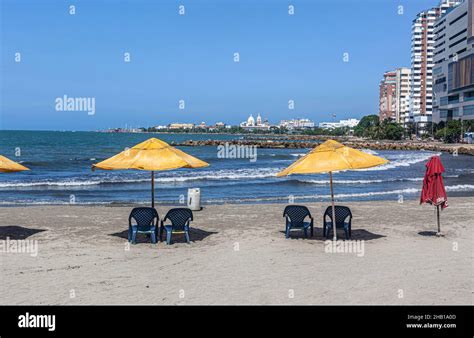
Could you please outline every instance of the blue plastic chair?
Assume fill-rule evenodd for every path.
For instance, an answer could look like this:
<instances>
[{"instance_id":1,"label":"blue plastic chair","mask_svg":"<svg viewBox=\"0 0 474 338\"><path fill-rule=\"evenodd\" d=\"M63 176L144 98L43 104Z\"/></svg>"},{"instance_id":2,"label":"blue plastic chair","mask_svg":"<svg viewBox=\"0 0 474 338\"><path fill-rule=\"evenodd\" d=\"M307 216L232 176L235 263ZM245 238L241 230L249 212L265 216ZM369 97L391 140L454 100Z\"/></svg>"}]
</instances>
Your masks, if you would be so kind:
<instances>
[{"instance_id":1,"label":"blue plastic chair","mask_svg":"<svg viewBox=\"0 0 474 338\"><path fill-rule=\"evenodd\" d=\"M311 238L313 235L313 230L314 222L313 218L310 213L309 209L305 206L297 205L291 205L285 207L283 215L286 219L286 228L285 232L286 234L286 238L289 238L290 232L293 229L300 229L304 231L304 235L307 239L308 236L307 231L309 227L311 234ZM310 217L310 222L305 222L306 217Z\"/></svg>"},{"instance_id":2,"label":"blue plastic chair","mask_svg":"<svg viewBox=\"0 0 474 338\"><path fill-rule=\"evenodd\" d=\"M164 219L161 220L160 233L160 242L162 239L163 231L166 231L166 243L170 246L172 239L172 234L180 233L184 233L185 237L187 243L190 243L189 230L189 225L192 220L193 222L193 215L191 210L187 208L174 208L169 210ZM168 219L172 224L166 225L165 223Z\"/></svg>"},{"instance_id":3,"label":"blue plastic chair","mask_svg":"<svg viewBox=\"0 0 474 338\"><path fill-rule=\"evenodd\" d=\"M351 227L352 215L351 211L348 207L342 206L335 206L336 228L336 232L338 228L344 229L346 239L351 239ZM332 219L332 208L330 205L326 210L323 217L323 232L325 237L328 238L329 234L332 229L333 220ZM330 221L327 220L327 217L329 217ZM346 218L348 220L346 223Z\"/></svg>"},{"instance_id":4,"label":"blue plastic chair","mask_svg":"<svg viewBox=\"0 0 474 338\"><path fill-rule=\"evenodd\" d=\"M142 233L149 234L151 238L151 241L154 245L156 242L156 236L158 225L159 216L155 208L148 207L137 207L132 210L130 214L129 219L128 241L132 243L132 244L136 244L136 239L137 233Z\"/></svg>"}]
</instances>

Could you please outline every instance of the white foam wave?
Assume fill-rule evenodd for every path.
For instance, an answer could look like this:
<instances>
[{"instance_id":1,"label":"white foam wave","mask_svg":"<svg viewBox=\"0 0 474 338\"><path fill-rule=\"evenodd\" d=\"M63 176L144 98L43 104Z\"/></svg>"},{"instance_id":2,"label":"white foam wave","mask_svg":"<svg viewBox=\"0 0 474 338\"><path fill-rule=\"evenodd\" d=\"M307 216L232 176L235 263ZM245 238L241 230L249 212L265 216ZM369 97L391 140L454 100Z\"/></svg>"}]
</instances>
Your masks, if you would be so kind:
<instances>
[{"instance_id":1,"label":"white foam wave","mask_svg":"<svg viewBox=\"0 0 474 338\"><path fill-rule=\"evenodd\" d=\"M278 168L256 168L254 169L221 170L204 172L199 175L189 176L184 176L162 177L158 178L157 181L162 182L180 182L196 180L237 180L244 179L244 180L265 178L274 177L281 170Z\"/></svg>"},{"instance_id":2,"label":"white foam wave","mask_svg":"<svg viewBox=\"0 0 474 338\"><path fill-rule=\"evenodd\" d=\"M34 187L48 186L53 187L71 187L88 186L104 184L123 183L130 183L147 182L151 179L111 179L109 180L88 180L80 181L76 180L54 181L47 181L25 182L10 182L0 183L0 188L11 188Z\"/></svg>"},{"instance_id":3,"label":"white foam wave","mask_svg":"<svg viewBox=\"0 0 474 338\"><path fill-rule=\"evenodd\" d=\"M381 179L369 180L333 180L333 183L338 184L370 184L379 183L405 181L423 181L423 177L420 177L416 178L411 178L391 179L385 180ZM325 185L330 184L330 180L298 180L299 182L306 183L321 185Z\"/></svg>"},{"instance_id":4,"label":"white foam wave","mask_svg":"<svg viewBox=\"0 0 474 338\"><path fill-rule=\"evenodd\" d=\"M368 154L374 155L378 155L379 154L375 151L370 149L359 149L362 151Z\"/></svg>"},{"instance_id":5,"label":"white foam wave","mask_svg":"<svg viewBox=\"0 0 474 338\"><path fill-rule=\"evenodd\" d=\"M21 187L25 187L46 186L84 186L100 184L102 182L98 181L39 181L37 182L12 182L0 183L0 188Z\"/></svg>"},{"instance_id":6,"label":"white foam wave","mask_svg":"<svg viewBox=\"0 0 474 338\"><path fill-rule=\"evenodd\" d=\"M380 166L364 169L360 169L360 171L380 171L392 169L400 167L407 167L412 165L418 163L426 161L433 156L440 156L442 153L428 153L424 152L420 153L418 152L414 154L409 154L393 155L388 158L391 161L388 163Z\"/></svg>"},{"instance_id":7,"label":"white foam wave","mask_svg":"<svg viewBox=\"0 0 474 338\"><path fill-rule=\"evenodd\" d=\"M469 191L474 190L474 185L464 184L460 184L462 185L448 186L445 187L446 191Z\"/></svg>"},{"instance_id":8,"label":"white foam wave","mask_svg":"<svg viewBox=\"0 0 474 338\"><path fill-rule=\"evenodd\" d=\"M422 189L412 188L387 191L366 192L345 194L337 194L333 197L337 199L341 199L363 197L368 197L388 195L411 195L420 193ZM207 199L202 202L213 204L211 203L224 203L233 202L231 203L270 202L287 201L289 196L274 196L270 197L233 199ZM69 201L59 200L53 200L47 201L43 200L39 201L35 200L17 200L15 201L0 201L0 205L69 205ZM315 200L328 200L331 198L330 194L318 194L314 195L310 195L292 196L296 200ZM465 185L446 186L446 191L450 192L457 191L474 191L474 185L465 184ZM96 201L82 201L75 204L78 205L106 205L111 204L114 202ZM134 201L122 202L125 203L139 203L144 204L148 203L148 200L144 201Z\"/></svg>"},{"instance_id":9,"label":"white foam wave","mask_svg":"<svg viewBox=\"0 0 474 338\"><path fill-rule=\"evenodd\" d=\"M338 199L342 198L363 197L367 197L381 195L413 194L422 190L414 188L410 188L408 189L402 189L389 191L371 192L360 193L344 194L335 194L334 198ZM277 196L273 197L252 198L242 199L234 199L231 201L242 202L262 202L281 201L288 200L288 196ZM296 200L314 199L318 200L323 199L330 199L332 195L328 194L318 194L314 195L309 195L291 196ZM216 199L210 200L207 202L224 203L228 200L222 199Z\"/></svg>"},{"instance_id":10,"label":"white foam wave","mask_svg":"<svg viewBox=\"0 0 474 338\"><path fill-rule=\"evenodd\" d=\"M249 169L226 170L208 171L200 172L199 174L189 175L164 176L155 178L155 182L168 183L174 183L201 180L239 180L243 179L247 180L252 179L257 179L275 177L276 173L281 169L277 168L251 168ZM34 187L48 186L55 187L71 187L88 186L104 184L113 184L136 183L149 182L151 178L138 178L126 179L118 177L113 178L100 178L96 180L78 180L48 181L50 180L27 182L4 182L0 183L0 188L11 188Z\"/></svg>"},{"instance_id":11,"label":"white foam wave","mask_svg":"<svg viewBox=\"0 0 474 338\"><path fill-rule=\"evenodd\" d=\"M387 191L377 191L356 193L342 194L334 194L335 199L339 199L363 197L368 197L390 195L411 195L416 194L421 192L421 189L415 188L408 188L404 189L399 189ZM287 201L289 196L276 196L274 197L251 198L243 199L232 199L233 202L243 203L248 202L266 202ZM330 194L318 194L314 195L309 195L291 196L296 200L300 200L315 199L317 200L328 199L332 198ZM456 185L454 186L446 186L446 191L452 192L455 191L474 191L474 185ZM213 203L223 203L228 202L228 200L222 199L215 199L211 200L207 200L206 202Z\"/></svg>"}]
</instances>

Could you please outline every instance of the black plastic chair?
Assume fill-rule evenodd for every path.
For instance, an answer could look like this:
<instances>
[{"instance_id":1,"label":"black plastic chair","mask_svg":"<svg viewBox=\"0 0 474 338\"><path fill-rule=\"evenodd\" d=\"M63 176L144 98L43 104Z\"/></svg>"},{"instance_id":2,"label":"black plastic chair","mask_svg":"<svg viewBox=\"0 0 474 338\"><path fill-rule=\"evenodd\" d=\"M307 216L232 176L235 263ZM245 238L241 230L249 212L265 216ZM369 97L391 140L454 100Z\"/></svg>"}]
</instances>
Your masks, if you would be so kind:
<instances>
[{"instance_id":1,"label":"black plastic chair","mask_svg":"<svg viewBox=\"0 0 474 338\"><path fill-rule=\"evenodd\" d=\"M191 210L187 208L174 208L169 210L165 217L161 222L160 231L160 242L162 239L163 231L166 231L166 241L168 245L171 244L172 236L173 233L185 233L186 242L189 243L190 242L189 231L189 227L190 221L193 221L193 215ZM165 225L165 223L168 219L171 223L170 225Z\"/></svg>"},{"instance_id":2,"label":"black plastic chair","mask_svg":"<svg viewBox=\"0 0 474 338\"><path fill-rule=\"evenodd\" d=\"M352 215L351 211L348 207L342 206L335 206L336 230L342 228L344 229L346 239L351 239L351 227ZM333 225L332 214L332 208L330 205L326 210L323 217L323 232L325 237L328 238ZM329 217L330 221L327 220L327 217ZM346 218L348 220L346 223Z\"/></svg>"},{"instance_id":3,"label":"black plastic chair","mask_svg":"<svg viewBox=\"0 0 474 338\"><path fill-rule=\"evenodd\" d=\"M309 210L306 206L296 205L290 205L285 207L283 215L286 219L286 231L285 229L286 238L289 238L290 231L293 229L300 229L304 231L304 235L307 239L307 229L310 228L312 238L313 234L313 229L314 221L312 216ZM306 217L310 217L310 222L305 222Z\"/></svg>"},{"instance_id":4,"label":"black plastic chair","mask_svg":"<svg viewBox=\"0 0 474 338\"><path fill-rule=\"evenodd\" d=\"M132 243L132 244L136 244L136 237L137 233L143 233L150 234L151 242L155 244L159 217L156 209L149 207L137 207L132 210L130 214L129 219L128 241ZM137 224L132 224L133 222Z\"/></svg>"}]
</instances>

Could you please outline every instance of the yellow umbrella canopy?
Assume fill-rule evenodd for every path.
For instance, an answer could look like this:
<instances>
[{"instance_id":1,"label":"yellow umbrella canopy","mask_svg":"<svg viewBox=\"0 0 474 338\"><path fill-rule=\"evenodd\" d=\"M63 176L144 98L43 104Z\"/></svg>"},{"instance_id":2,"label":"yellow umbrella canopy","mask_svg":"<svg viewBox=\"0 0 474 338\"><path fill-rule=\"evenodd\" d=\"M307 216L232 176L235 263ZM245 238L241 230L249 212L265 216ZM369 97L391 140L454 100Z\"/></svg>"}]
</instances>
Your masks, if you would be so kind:
<instances>
[{"instance_id":1,"label":"yellow umbrella canopy","mask_svg":"<svg viewBox=\"0 0 474 338\"><path fill-rule=\"evenodd\" d=\"M388 163L386 159L363 152L346 146L334 140L329 140L316 147L310 152L296 161L288 167L276 175L280 177L296 174L307 174L329 172L330 176L330 184L332 205L333 223L335 223L334 195L333 191L332 174L333 171L348 170L352 170L368 168ZM334 240L338 239L335 229L333 225L333 232Z\"/></svg>"},{"instance_id":2,"label":"yellow umbrella canopy","mask_svg":"<svg viewBox=\"0 0 474 338\"><path fill-rule=\"evenodd\" d=\"M284 170L276 175L279 177L295 174L305 174L329 172L343 170L363 169L376 166L387 163L387 160L346 146L334 140L328 140L315 148L310 152L296 161Z\"/></svg>"},{"instance_id":3,"label":"yellow umbrella canopy","mask_svg":"<svg viewBox=\"0 0 474 338\"><path fill-rule=\"evenodd\" d=\"M0 156L0 172L16 172L29 170L30 169L26 167L7 158L1 155Z\"/></svg>"},{"instance_id":4,"label":"yellow umbrella canopy","mask_svg":"<svg viewBox=\"0 0 474 338\"><path fill-rule=\"evenodd\" d=\"M181 168L197 168L209 166L209 164L190 155L178 149L171 146L165 142L156 138L151 138L141 143L140 143L129 149L127 149L116 155L99 163L93 165L93 170L96 168L107 170L115 170L134 169L151 171L152 189L152 207L154 207L154 171L171 170Z\"/></svg>"}]
</instances>

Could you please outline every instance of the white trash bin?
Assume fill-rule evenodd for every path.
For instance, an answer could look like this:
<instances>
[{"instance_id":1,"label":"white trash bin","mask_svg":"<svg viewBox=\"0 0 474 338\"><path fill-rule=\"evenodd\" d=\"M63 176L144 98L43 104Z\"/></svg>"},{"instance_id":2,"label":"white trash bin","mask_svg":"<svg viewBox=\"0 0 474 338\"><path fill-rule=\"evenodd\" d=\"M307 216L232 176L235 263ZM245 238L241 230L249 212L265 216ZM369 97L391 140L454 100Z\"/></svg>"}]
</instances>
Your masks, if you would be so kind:
<instances>
[{"instance_id":1,"label":"white trash bin","mask_svg":"<svg viewBox=\"0 0 474 338\"><path fill-rule=\"evenodd\" d=\"M187 204L188 208L194 211L198 211L201 210L201 205L200 188L192 188L188 189L188 195Z\"/></svg>"}]
</instances>

